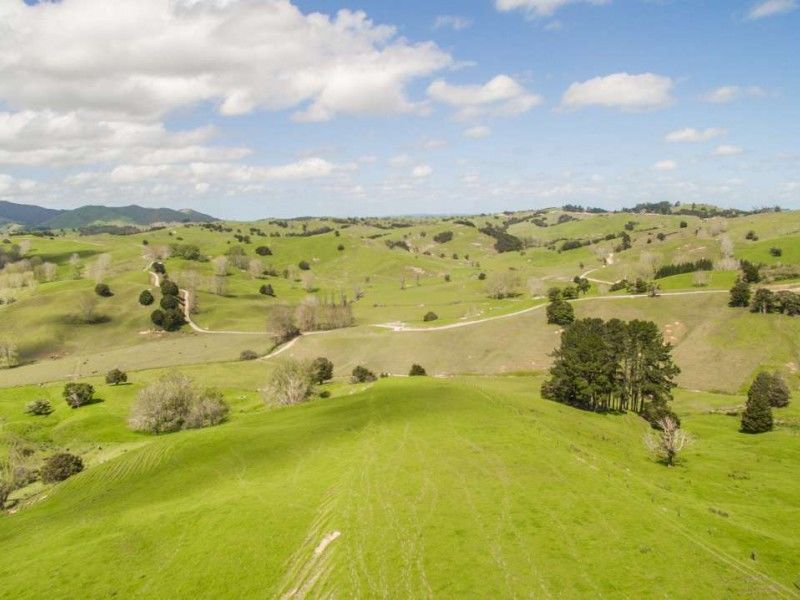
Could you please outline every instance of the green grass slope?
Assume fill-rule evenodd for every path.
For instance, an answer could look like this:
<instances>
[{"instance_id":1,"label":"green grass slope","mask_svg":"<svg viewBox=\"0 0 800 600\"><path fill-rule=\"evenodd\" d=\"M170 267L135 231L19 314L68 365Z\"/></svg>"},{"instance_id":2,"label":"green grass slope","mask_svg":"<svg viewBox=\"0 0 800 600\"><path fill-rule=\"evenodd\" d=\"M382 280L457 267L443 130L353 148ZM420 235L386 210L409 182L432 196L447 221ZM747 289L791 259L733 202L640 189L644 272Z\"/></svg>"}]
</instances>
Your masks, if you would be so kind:
<instances>
[{"instance_id":1,"label":"green grass slope","mask_svg":"<svg viewBox=\"0 0 800 600\"><path fill-rule=\"evenodd\" d=\"M539 378L389 380L302 406L269 412L238 399L231 422L216 428L152 438L124 433L121 417L134 388L107 391L106 401L57 418L59 429L82 417L84 436L115 436L129 444L128 450L49 490L47 497L15 514L0 516L0 543L9 559L0 564L3 595L16 598L315 597L651 597L794 597L800 569L800 531L795 470L800 454L795 431L784 429L756 437L736 433L737 420L706 412L720 401L713 395L686 394L678 403L686 427L700 438L680 467L668 469L646 457L641 441L647 425L637 417L587 414L538 398ZM20 400L3 394L0 406L19 408ZM104 424L91 418L106 411Z\"/></svg>"}]
</instances>

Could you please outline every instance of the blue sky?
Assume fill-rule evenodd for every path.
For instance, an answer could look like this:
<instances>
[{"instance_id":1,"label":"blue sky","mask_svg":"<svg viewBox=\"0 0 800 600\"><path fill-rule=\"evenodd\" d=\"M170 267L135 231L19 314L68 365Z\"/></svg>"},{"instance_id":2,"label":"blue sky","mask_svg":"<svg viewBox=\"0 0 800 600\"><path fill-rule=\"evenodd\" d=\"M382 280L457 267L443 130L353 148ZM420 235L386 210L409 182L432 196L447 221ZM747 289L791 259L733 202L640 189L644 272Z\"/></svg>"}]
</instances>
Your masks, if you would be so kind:
<instances>
[{"instance_id":1,"label":"blue sky","mask_svg":"<svg viewBox=\"0 0 800 600\"><path fill-rule=\"evenodd\" d=\"M226 217L484 212L577 203L616 208L646 201L708 202L744 208L777 204L800 208L800 8L796 0L697 1L691 0L473 0L466 2L352 2L264 0L68 0L54 3L0 0L0 19L9 35L0 36L0 200L72 207L89 203L190 207Z\"/></svg>"}]
</instances>

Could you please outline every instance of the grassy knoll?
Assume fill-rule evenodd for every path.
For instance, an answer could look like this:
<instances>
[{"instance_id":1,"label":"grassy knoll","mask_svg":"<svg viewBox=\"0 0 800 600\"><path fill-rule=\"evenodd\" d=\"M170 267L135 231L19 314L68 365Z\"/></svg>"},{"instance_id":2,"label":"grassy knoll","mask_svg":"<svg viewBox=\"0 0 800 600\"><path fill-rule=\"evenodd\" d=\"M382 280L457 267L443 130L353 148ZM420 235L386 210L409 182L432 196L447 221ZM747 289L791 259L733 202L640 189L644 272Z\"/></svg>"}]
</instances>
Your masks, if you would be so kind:
<instances>
[{"instance_id":1,"label":"grassy knoll","mask_svg":"<svg viewBox=\"0 0 800 600\"><path fill-rule=\"evenodd\" d=\"M670 470L646 457L641 441L647 425L635 416L594 415L539 399L537 377L384 380L368 388L338 387L333 398L279 411L265 411L248 390L227 392L235 407L230 422L217 428L153 437L125 433L122 417L138 384L100 390L105 402L72 411L59 409L42 433L68 444L71 431L87 442L127 444L122 451L96 462L87 471L54 488L32 506L0 519L0 542L15 558L0 565L3 592L18 598L53 597L275 597L299 589L311 596L372 597L602 596L645 597L660 589L671 597L791 597L800 572L796 466L800 453L795 431L788 427L757 437L738 434L736 419L707 412L719 397L682 392L676 404L687 428L699 437L679 467ZM27 392L0 392L0 411L15 421ZM263 365L239 366L245 387ZM210 383L225 377L225 370L208 369ZM797 408L788 408L783 417L797 419Z\"/></svg>"}]
</instances>

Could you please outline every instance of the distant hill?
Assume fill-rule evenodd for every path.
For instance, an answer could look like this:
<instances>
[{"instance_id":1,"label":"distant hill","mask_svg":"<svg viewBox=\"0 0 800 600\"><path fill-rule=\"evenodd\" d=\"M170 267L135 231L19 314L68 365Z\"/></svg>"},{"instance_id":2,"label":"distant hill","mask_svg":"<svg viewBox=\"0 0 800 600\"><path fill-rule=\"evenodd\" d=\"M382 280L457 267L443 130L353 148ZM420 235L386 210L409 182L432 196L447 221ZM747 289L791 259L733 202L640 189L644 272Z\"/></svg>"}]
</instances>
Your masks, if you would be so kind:
<instances>
[{"instance_id":1,"label":"distant hill","mask_svg":"<svg viewBox=\"0 0 800 600\"><path fill-rule=\"evenodd\" d=\"M130 225L148 226L156 223L195 222L204 222L218 220L211 216L189 209L177 210L166 208L148 208L135 205L120 207L112 207L92 205L69 210L50 209L36 206L0 201L0 223L14 223L28 227L49 228L75 228L101 224Z\"/></svg>"}]
</instances>

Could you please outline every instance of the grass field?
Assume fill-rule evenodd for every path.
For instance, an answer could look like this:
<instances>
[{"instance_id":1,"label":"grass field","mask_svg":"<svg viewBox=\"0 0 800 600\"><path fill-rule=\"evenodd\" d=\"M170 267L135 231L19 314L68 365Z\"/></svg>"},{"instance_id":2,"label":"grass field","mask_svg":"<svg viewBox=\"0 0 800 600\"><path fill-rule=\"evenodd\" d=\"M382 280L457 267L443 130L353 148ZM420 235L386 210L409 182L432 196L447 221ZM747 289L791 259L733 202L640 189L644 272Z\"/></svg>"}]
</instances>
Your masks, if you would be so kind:
<instances>
[{"instance_id":1,"label":"grass field","mask_svg":"<svg viewBox=\"0 0 800 600\"><path fill-rule=\"evenodd\" d=\"M0 520L0 543L16 558L0 565L4 593L17 598L57 597L276 597L299 588L314 598L331 593L345 597L586 596L642 597L662 588L671 597L793 597L800 568L796 466L800 456L796 429L786 428L755 438L736 433L736 420L706 411L732 398L681 392L676 403L686 425L699 439L678 468L668 469L648 458L640 441L647 425L637 417L587 414L538 399L538 377L384 380L367 389L335 387L335 397L284 410L264 411L250 392L229 391L235 407L231 423L215 428L154 438L125 432L122 419L137 384L102 391L106 401L71 412L61 406L40 435L67 444L117 448L86 472L51 490L31 507ZM17 415L25 394L1 394L0 405L5 415ZM211 370L208 381L224 378L224 371Z\"/></svg>"}]
</instances>

